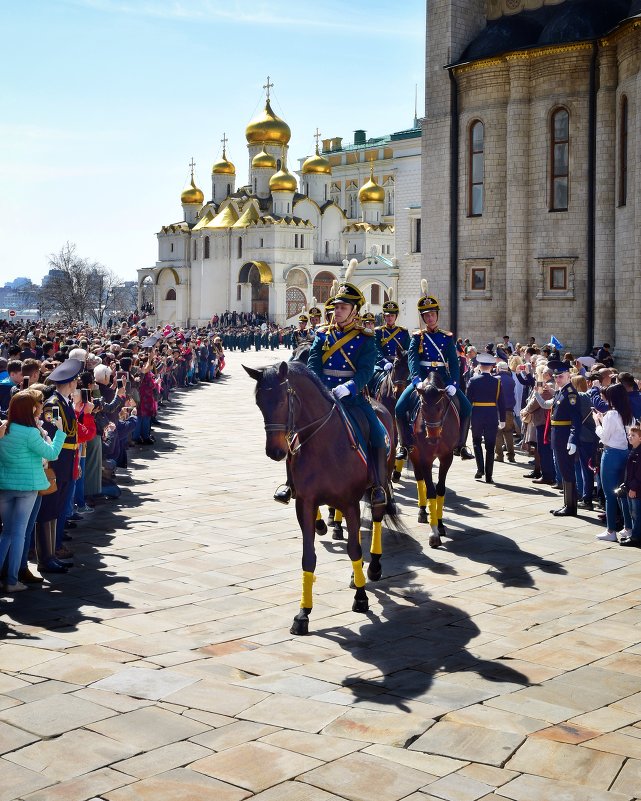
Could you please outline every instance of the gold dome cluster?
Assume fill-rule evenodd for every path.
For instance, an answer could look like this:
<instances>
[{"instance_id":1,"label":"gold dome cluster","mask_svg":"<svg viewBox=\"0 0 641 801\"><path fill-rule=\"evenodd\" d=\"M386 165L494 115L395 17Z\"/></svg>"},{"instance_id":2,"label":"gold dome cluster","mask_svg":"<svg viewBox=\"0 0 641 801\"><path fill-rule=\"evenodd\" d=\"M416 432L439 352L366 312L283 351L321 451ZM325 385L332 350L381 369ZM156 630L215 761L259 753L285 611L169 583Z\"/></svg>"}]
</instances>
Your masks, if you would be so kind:
<instances>
[{"instance_id":1,"label":"gold dome cluster","mask_svg":"<svg viewBox=\"0 0 641 801\"><path fill-rule=\"evenodd\" d=\"M223 149L222 159L214 163L212 167L212 175L218 174L229 175L235 175L236 172L234 164L227 160L226 153L225 149Z\"/></svg>"},{"instance_id":2,"label":"gold dome cluster","mask_svg":"<svg viewBox=\"0 0 641 801\"><path fill-rule=\"evenodd\" d=\"M270 154L265 151L264 144L263 146L263 150L254 156L252 160L252 168L263 168L276 169L277 165L276 159Z\"/></svg>"},{"instance_id":3,"label":"gold dome cluster","mask_svg":"<svg viewBox=\"0 0 641 801\"><path fill-rule=\"evenodd\" d=\"M181 204L197 204L202 205L204 202L204 193L195 185L193 175L192 174L190 187L183 191L181 195Z\"/></svg>"},{"instance_id":4,"label":"gold dome cluster","mask_svg":"<svg viewBox=\"0 0 641 801\"><path fill-rule=\"evenodd\" d=\"M302 174L316 174L331 175L332 173L330 162L319 153L318 144L314 155L307 158L303 164L302 169Z\"/></svg>"},{"instance_id":5,"label":"gold dome cluster","mask_svg":"<svg viewBox=\"0 0 641 801\"><path fill-rule=\"evenodd\" d=\"M263 143L286 145L289 143L291 136L291 131L287 123L276 115L273 111L270 104L269 99L267 99L264 111L252 120L248 125L246 129L246 139L248 144L265 144Z\"/></svg>"},{"instance_id":6,"label":"gold dome cluster","mask_svg":"<svg viewBox=\"0 0 641 801\"><path fill-rule=\"evenodd\" d=\"M384 203L385 199L385 190L377 184L373 174L373 166L372 164L370 178L361 188L358 195L360 203Z\"/></svg>"}]
</instances>

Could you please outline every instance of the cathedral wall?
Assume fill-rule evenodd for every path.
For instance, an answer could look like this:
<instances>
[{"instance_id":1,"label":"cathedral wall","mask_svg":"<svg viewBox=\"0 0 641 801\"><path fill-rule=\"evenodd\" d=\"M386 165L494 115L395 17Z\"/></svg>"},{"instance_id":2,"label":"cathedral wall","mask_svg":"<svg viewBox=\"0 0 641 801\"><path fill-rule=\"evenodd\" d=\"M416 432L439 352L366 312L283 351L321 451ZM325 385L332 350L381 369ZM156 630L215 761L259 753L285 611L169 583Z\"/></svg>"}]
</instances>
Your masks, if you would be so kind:
<instances>
[{"instance_id":1,"label":"cathedral wall","mask_svg":"<svg viewBox=\"0 0 641 801\"><path fill-rule=\"evenodd\" d=\"M421 160L420 153L416 155L395 159L396 172L395 189L394 242L392 255L397 258L399 267L398 292L397 302L400 308L399 323L411 329L418 326L417 302L421 294L421 253L414 250L412 227L421 216Z\"/></svg>"}]
</instances>

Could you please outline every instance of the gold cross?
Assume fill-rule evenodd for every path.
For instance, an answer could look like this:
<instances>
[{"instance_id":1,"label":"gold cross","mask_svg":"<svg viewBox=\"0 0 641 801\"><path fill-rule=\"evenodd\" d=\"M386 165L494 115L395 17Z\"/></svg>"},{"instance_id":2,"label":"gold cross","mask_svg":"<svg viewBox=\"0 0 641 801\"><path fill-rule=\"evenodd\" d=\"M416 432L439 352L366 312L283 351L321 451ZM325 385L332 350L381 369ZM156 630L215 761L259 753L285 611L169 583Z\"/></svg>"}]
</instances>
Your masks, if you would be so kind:
<instances>
[{"instance_id":1,"label":"gold cross","mask_svg":"<svg viewBox=\"0 0 641 801\"><path fill-rule=\"evenodd\" d=\"M223 136L224 137L220 140L223 145L223 157L225 157L226 145L226 144L228 140L226 136L226 133L224 133Z\"/></svg>"},{"instance_id":2,"label":"gold cross","mask_svg":"<svg viewBox=\"0 0 641 801\"><path fill-rule=\"evenodd\" d=\"M274 83L270 83L270 76L267 76L267 83L263 87L266 91L266 98L268 102L270 98L270 89L274 87Z\"/></svg>"},{"instance_id":3,"label":"gold cross","mask_svg":"<svg viewBox=\"0 0 641 801\"><path fill-rule=\"evenodd\" d=\"M192 155L192 157L189 165L191 170L191 176L193 180L194 169L195 165L195 162Z\"/></svg>"},{"instance_id":4,"label":"gold cross","mask_svg":"<svg viewBox=\"0 0 641 801\"><path fill-rule=\"evenodd\" d=\"M318 127L317 127L314 137L316 140L316 148L318 151L319 142L320 136L321 138L321 133L319 132Z\"/></svg>"}]
</instances>

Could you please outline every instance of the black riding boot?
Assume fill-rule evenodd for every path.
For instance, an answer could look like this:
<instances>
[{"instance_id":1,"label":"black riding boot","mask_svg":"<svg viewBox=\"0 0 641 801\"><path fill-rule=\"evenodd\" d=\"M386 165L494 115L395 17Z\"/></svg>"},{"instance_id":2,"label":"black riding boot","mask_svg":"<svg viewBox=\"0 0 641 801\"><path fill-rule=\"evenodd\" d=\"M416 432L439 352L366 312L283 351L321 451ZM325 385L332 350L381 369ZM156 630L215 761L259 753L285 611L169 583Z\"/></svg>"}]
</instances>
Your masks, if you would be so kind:
<instances>
[{"instance_id":1,"label":"black riding boot","mask_svg":"<svg viewBox=\"0 0 641 801\"><path fill-rule=\"evenodd\" d=\"M412 429L407 414L401 416L396 418L398 435L398 445L396 453L396 459L406 459L408 455L414 445Z\"/></svg>"},{"instance_id":2,"label":"black riding boot","mask_svg":"<svg viewBox=\"0 0 641 801\"><path fill-rule=\"evenodd\" d=\"M470 460L475 458L466 446L466 442L469 431L471 421L471 417L468 417L462 421L459 441L456 448L454 450L454 455L459 456L463 460Z\"/></svg>"},{"instance_id":3,"label":"black riding boot","mask_svg":"<svg viewBox=\"0 0 641 801\"><path fill-rule=\"evenodd\" d=\"M493 449L489 448L486 450L485 463L485 481L490 484L494 483L493 480L493 469L495 457Z\"/></svg>"},{"instance_id":4,"label":"black riding boot","mask_svg":"<svg viewBox=\"0 0 641 801\"><path fill-rule=\"evenodd\" d=\"M477 441L473 440L473 447L477 465L477 471L474 478L483 478L485 471L485 466L483 453L483 449L481 441Z\"/></svg>"},{"instance_id":5,"label":"black riding boot","mask_svg":"<svg viewBox=\"0 0 641 801\"><path fill-rule=\"evenodd\" d=\"M552 511L553 516L577 516L577 491L576 484L572 482L563 481L564 506L560 509Z\"/></svg>"},{"instance_id":6,"label":"black riding boot","mask_svg":"<svg viewBox=\"0 0 641 801\"><path fill-rule=\"evenodd\" d=\"M385 488L387 481L387 455L385 446L380 448L372 448L372 463L375 482L371 492L371 503L373 507L387 504L387 494Z\"/></svg>"}]
</instances>

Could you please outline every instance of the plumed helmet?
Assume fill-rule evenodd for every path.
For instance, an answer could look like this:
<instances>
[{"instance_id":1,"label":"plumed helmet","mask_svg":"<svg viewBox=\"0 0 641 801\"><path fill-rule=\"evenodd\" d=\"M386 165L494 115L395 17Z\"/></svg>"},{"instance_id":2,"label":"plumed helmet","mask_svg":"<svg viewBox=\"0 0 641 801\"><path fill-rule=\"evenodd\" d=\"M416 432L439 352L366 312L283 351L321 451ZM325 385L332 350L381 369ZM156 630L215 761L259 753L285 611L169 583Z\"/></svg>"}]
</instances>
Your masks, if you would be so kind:
<instances>
[{"instance_id":1,"label":"plumed helmet","mask_svg":"<svg viewBox=\"0 0 641 801\"><path fill-rule=\"evenodd\" d=\"M321 317L322 313L321 309L317 305L317 301L316 297L312 297L312 305L308 311L309 317Z\"/></svg>"},{"instance_id":2,"label":"plumed helmet","mask_svg":"<svg viewBox=\"0 0 641 801\"><path fill-rule=\"evenodd\" d=\"M300 313L298 319L299 323L302 322L308 323L309 319L305 308L303 308Z\"/></svg>"},{"instance_id":3,"label":"plumed helmet","mask_svg":"<svg viewBox=\"0 0 641 801\"><path fill-rule=\"evenodd\" d=\"M393 289L394 288L390 287L387 294L389 299L383 305L383 314L393 314L397 315L400 313L400 309L398 303L393 300Z\"/></svg>"},{"instance_id":4,"label":"plumed helmet","mask_svg":"<svg viewBox=\"0 0 641 801\"><path fill-rule=\"evenodd\" d=\"M365 304L365 299L360 289L350 282L358 263L356 259L352 259L347 269L344 281L340 283L336 294L334 298L334 302L343 302L353 305L356 309L360 309Z\"/></svg>"},{"instance_id":5,"label":"plumed helmet","mask_svg":"<svg viewBox=\"0 0 641 801\"><path fill-rule=\"evenodd\" d=\"M428 294L428 284L426 279L421 279L421 288L422 294L417 304L417 308L420 314L429 311L440 311L440 306L438 300L433 296Z\"/></svg>"}]
</instances>

